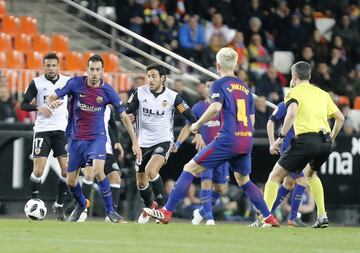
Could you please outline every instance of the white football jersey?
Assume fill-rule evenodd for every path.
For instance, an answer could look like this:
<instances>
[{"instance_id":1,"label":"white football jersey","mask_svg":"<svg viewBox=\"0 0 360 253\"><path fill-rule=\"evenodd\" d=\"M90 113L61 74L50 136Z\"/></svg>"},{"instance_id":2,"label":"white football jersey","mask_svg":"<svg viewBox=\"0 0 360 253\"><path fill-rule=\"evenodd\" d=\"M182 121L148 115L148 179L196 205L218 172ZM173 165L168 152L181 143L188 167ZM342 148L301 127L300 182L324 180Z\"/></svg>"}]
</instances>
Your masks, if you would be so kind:
<instances>
[{"instance_id":1,"label":"white football jersey","mask_svg":"<svg viewBox=\"0 0 360 253\"><path fill-rule=\"evenodd\" d=\"M156 97L150 90L148 85L144 85L140 87L139 86L137 95L139 103L139 107L137 111L136 124L136 129L140 147L150 147L160 143L170 141L172 142L174 138L173 131L173 125L174 105L177 94L175 91L165 88L165 91Z\"/></svg>"},{"instance_id":2,"label":"white football jersey","mask_svg":"<svg viewBox=\"0 0 360 253\"><path fill-rule=\"evenodd\" d=\"M63 100L62 98L63 103L58 109L52 110L52 114L49 118L45 118L44 115L38 112L34 127L34 132L56 131L57 130L65 131L68 121L68 111L67 109L68 97L64 96ZM33 79L37 90L37 94L36 101L38 107L47 107L46 101L49 96L55 93L56 88L63 88L67 82L70 78L70 77L59 74L59 80L54 84L46 79L44 75L42 75Z\"/></svg>"}]
</instances>

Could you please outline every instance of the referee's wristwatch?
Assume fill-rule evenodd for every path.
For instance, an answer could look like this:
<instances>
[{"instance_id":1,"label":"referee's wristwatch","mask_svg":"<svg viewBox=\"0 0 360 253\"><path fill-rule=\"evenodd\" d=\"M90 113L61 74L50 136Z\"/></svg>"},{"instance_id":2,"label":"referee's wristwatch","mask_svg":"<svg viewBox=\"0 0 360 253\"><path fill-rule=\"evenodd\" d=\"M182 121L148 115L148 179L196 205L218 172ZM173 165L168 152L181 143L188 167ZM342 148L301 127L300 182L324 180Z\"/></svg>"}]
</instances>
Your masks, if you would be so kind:
<instances>
[{"instance_id":1,"label":"referee's wristwatch","mask_svg":"<svg viewBox=\"0 0 360 253\"><path fill-rule=\"evenodd\" d=\"M282 138L281 139L285 138L285 135L282 135L280 132L278 135L278 138Z\"/></svg>"}]
</instances>

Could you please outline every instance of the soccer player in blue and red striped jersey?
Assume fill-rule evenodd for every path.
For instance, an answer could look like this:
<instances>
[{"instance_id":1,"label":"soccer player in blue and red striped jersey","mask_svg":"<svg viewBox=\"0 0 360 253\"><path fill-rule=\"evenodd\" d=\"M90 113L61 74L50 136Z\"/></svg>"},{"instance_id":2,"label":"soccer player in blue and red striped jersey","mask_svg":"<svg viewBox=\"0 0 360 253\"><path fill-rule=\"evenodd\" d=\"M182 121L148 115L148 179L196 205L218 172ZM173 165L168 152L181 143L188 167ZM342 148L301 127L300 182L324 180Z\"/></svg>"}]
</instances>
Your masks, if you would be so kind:
<instances>
[{"instance_id":1,"label":"soccer player in blue and red striped jersey","mask_svg":"<svg viewBox=\"0 0 360 253\"><path fill-rule=\"evenodd\" d=\"M200 172L201 184L201 189L200 193L201 203L202 203L200 208L194 210L193 215L192 224L197 225L205 218L206 220L206 225L215 225L212 209L212 204L215 203L222 193L226 191L226 185L229 179L229 170L228 163L224 163L216 168L207 170L201 173ZM196 144L196 149L199 151L214 140L220 132L221 119L218 113L214 118L204 124L195 135L193 142ZM192 111L196 119L200 118L211 104L210 94L209 90L212 82L207 82L204 92L206 99L198 102L192 107ZM180 145L187 139L190 134L190 126L191 124L188 120L186 126L184 126L179 135L172 152L176 152Z\"/></svg>"},{"instance_id":2,"label":"soccer player in blue and red striped jersey","mask_svg":"<svg viewBox=\"0 0 360 253\"><path fill-rule=\"evenodd\" d=\"M222 120L220 134L217 139L213 141L198 153L190 162L186 164L164 208L160 209L154 209L144 208L145 213L167 224L170 220L177 203L184 198L196 174L209 169L214 169L225 162L229 162L238 183L246 193L250 200L265 218L265 222L264 226L279 226L277 221L270 212L267 207L262 194L258 188L250 179L249 175L251 172L251 155L253 143L253 126L255 119L254 113L255 109L253 96L249 87L234 75L234 70L237 63L237 54L232 48L224 47L216 55L217 64L217 69L220 74L221 78L213 83L211 97L212 103L198 121L192 124L191 131L196 133L202 125L212 119L216 114L220 113Z\"/></svg>"},{"instance_id":3,"label":"soccer player in blue and red striped jersey","mask_svg":"<svg viewBox=\"0 0 360 253\"><path fill-rule=\"evenodd\" d=\"M118 95L110 85L104 82L101 78L103 74L104 66L103 59L98 55L94 55L89 58L87 72L88 76L76 77L71 78L63 88L55 90L55 93L49 97L47 102L50 108L55 109L63 103L58 99L66 95L72 96L69 108L69 118L66 133L69 137L68 148L69 157L67 173L67 183L71 193L78 203L68 220L72 221L78 221L81 214L85 209L89 207L89 202L84 196L78 181L79 169L91 162L96 173L95 175L105 203L106 214L112 222L118 223L123 222L122 217L116 213L113 208L112 197L109 182L104 173L104 167L106 156L106 132L104 124L104 114L107 104L112 104L118 113L131 138L133 145L133 151L137 156L137 160L141 160L141 151L131 121L126 115L124 106Z\"/></svg>"}]
</instances>

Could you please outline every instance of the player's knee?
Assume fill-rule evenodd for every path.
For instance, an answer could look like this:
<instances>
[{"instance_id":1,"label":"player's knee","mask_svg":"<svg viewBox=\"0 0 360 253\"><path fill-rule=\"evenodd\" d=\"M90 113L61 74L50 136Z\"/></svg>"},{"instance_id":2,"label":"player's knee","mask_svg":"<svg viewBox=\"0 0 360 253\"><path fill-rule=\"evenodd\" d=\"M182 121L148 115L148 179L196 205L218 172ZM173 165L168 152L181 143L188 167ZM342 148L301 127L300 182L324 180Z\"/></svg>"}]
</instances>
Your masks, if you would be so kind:
<instances>
[{"instance_id":1,"label":"player's knee","mask_svg":"<svg viewBox=\"0 0 360 253\"><path fill-rule=\"evenodd\" d=\"M217 192L222 194L226 192L226 188L227 188L225 184L215 184L214 186L214 190Z\"/></svg>"},{"instance_id":2,"label":"player's knee","mask_svg":"<svg viewBox=\"0 0 360 253\"><path fill-rule=\"evenodd\" d=\"M184 167L184 171L188 172L194 175L194 176L199 173L205 170L204 169L204 168L195 163L192 159L191 161L187 163Z\"/></svg>"},{"instance_id":3,"label":"player's knee","mask_svg":"<svg viewBox=\"0 0 360 253\"><path fill-rule=\"evenodd\" d=\"M43 173L43 170L35 170L34 168L33 173L36 177L41 177Z\"/></svg>"},{"instance_id":4,"label":"player's knee","mask_svg":"<svg viewBox=\"0 0 360 253\"><path fill-rule=\"evenodd\" d=\"M306 187L307 185L307 181L305 177L301 176L301 177L296 178L296 183L299 185Z\"/></svg>"},{"instance_id":5,"label":"player's knee","mask_svg":"<svg viewBox=\"0 0 360 253\"><path fill-rule=\"evenodd\" d=\"M136 181L138 189L142 189L148 186L149 182L144 173L139 173L137 176L137 181Z\"/></svg>"},{"instance_id":6,"label":"player's knee","mask_svg":"<svg viewBox=\"0 0 360 253\"><path fill-rule=\"evenodd\" d=\"M120 175L117 171L112 171L114 172L109 173L107 176L109 180L110 183L113 184L120 184L121 180Z\"/></svg>"},{"instance_id":7,"label":"player's knee","mask_svg":"<svg viewBox=\"0 0 360 253\"><path fill-rule=\"evenodd\" d=\"M145 171L147 177L151 180L156 178L158 174L158 171L154 169L149 169Z\"/></svg>"},{"instance_id":8,"label":"player's knee","mask_svg":"<svg viewBox=\"0 0 360 253\"><path fill-rule=\"evenodd\" d=\"M212 181L210 180L204 180L206 181L202 181L201 184L201 188L205 190L211 190L212 188Z\"/></svg>"},{"instance_id":9,"label":"player's knee","mask_svg":"<svg viewBox=\"0 0 360 253\"><path fill-rule=\"evenodd\" d=\"M72 178L70 178L68 177L66 181L67 185L70 187L75 187L77 183L77 180Z\"/></svg>"},{"instance_id":10,"label":"player's knee","mask_svg":"<svg viewBox=\"0 0 360 253\"><path fill-rule=\"evenodd\" d=\"M291 190L294 188L295 184L295 181L291 178L290 180L288 177L284 180L283 185L286 189Z\"/></svg>"},{"instance_id":11,"label":"player's knee","mask_svg":"<svg viewBox=\"0 0 360 253\"><path fill-rule=\"evenodd\" d=\"M238 185L242 186L243 185L247 183L250 179L249 175L244 175L246 176L239 174L241 173L234 173L236 181L237 181Z\"/></svg>"}]
</instances>

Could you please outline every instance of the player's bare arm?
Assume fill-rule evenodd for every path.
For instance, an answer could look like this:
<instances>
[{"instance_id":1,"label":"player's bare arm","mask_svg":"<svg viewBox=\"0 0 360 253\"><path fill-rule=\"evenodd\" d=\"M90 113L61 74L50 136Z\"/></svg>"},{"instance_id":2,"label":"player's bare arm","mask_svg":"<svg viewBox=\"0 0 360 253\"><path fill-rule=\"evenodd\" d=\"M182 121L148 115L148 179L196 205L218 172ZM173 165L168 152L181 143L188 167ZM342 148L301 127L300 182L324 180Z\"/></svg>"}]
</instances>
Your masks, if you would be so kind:
<instances>
[{"instance_id":1,"label":"player's bare arm","mask_svg":"<svg viewBox=\"0 0 360 253\"><path fill-rule=\"evenodd\" d=\"M48 106L52 109L55 109L61 106L63 103L62 101L57 98L59 98L56 94L55 92L54 94L50 95L47 100L46 102Z\"/></svg>"},{"instance_id":2,"label":"player's bare arm","mask_svg":"<svg viewBox=\"0 0 360 253\"><path fill-rule=\"evenodd\" d=\"M178 137L176 142L171 150L171 152L175 153L177 152L179 147L189 136L191 132L190 129L190 125L186 124L182 129ZM205 143L200 134L198 133L196 133L194 138L192 141L193 145L194 143L195 145L196 150L201 150L204 146L205 148Z\"/></svg>"},{"instance_id":3,"label":"player's bare arm","mask_svg":"<svg viewBox=\"0 0 360 253\"><path fill-rule=\"evenodd\" d=\"M221 111L222 107L222 104L218 102L213 102L208 108L205 112L200 118L199 120L191 125L191 132L196 133L197 133L199 129L202 125L210 120Z\"/></svg>"},{"instance_id":4,"label":"player's bare arm","mask_svg":"<svg viewBox=\"0 0 360 253\"><path fill-rule=\"evenodd\" d=\"M275 125L273 121L269 119L267 123L267 132L269 143L269 150L270 154L275 155L279 154L277 153L279 152L275 149L274 142L275 144L274 131Z\"/></svg>"},{"instance_id":5,"label":"player's bare arm","mask_svg":"<svg viewBox=\"0 0 360 253\"><path fill-rule=\"evenodd\" d=\"M127 130L128 133L132 141L132 149L135 155L136 155L137 161L139 164L142 160L142 152L139 145L138 140L135 133L132 122L131 121L128 117L125 111L119 115L123 124Z\"/></svg>"},{"instance_id":6,"label":"player's bare arm","mask_svg":"<svg viewBox=\"0 0 360 253\"><path fill-rule=\"evenodd\" d=\"M335 122L332 130L330 134L330 137L333 142L341 129L344 123L344 121L345 119L343 114L339 111L338 111L331 115L332 116L330 117L335 119Z\"/></svg>"},{"instance_id":7,"label":"player's bare arm","mask_svg":"<svg viewBox=\"0 0 360 253\"><path fill-rule=\"evenodd\" d=\"M285 117L283 125L279 135L281 136L285 136L288 132L292 126L294 122L298 112L298 107L297 103L293 102L288 106L286 117L285 115ZM274 144L275 149L279 149L283 140L283 138L278 138Z\"/></svg>"}]
</instances>

